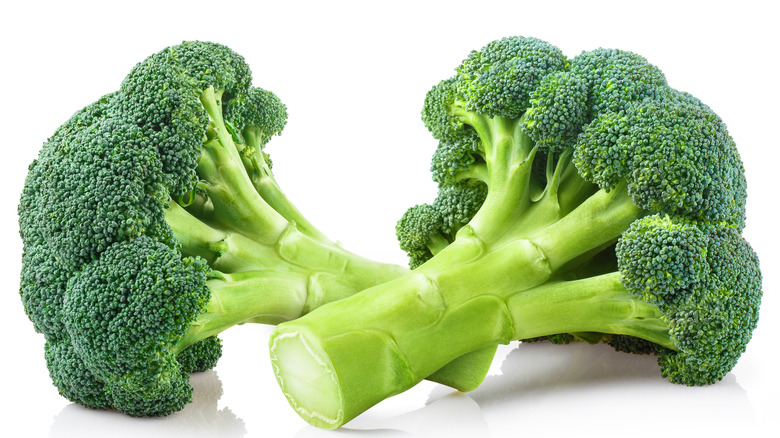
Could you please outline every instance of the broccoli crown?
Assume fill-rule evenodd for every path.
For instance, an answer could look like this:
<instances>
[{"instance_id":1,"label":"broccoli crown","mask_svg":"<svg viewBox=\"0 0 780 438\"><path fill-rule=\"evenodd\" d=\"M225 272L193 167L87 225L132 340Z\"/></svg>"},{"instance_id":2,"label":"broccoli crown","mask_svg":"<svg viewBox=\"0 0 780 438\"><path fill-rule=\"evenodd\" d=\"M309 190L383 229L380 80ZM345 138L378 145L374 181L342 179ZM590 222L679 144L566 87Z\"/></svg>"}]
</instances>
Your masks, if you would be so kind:
<instances>
[{"instance_id":1,"label":"broccoli crown","mask_svg":"<svg viewBox=\"0 0 780 438\"><path fill-rule=\"evenodd\" d=\"M25 309L36 330L44 334L47 341L46 357L52 379L64 397L91 407L116 408L133 415L164 415L181 408L191 395L186 372L213 367L222 350L216 337L186 349L179 362L173 347L209 298L206 261L184 256L166 216L171 197L194 190L199 181L198 168L205 137L213 136L202 96L205 90L214 88L219 106L233 98L242 103L233 105L239 125L244 129L257 122L266 139L282 130L286 114L283 105L271 93L249 87L252 75L242 57L222 45L195 41L166 48L136 65L116 90L74 114L44 144L37 159L30 165L19 207L20 233L24 244L20 292Z\"/></svg>"},{"instance_id":2,"label":"broccoli crown","mask_svg":"<svg viewBox=\"0 0 780 438\"><path fill-rule=\"evenodd\" d=\"M627 290L656 305L662 313L662 319L670 328L670 337L678 350L660 349L659 360L663 375L674 382L692 385L715 383L732 369L745 348L757 323L761 294L761 275L757 256L735 227L722 225L709 226L670 216L652 215L634 222L623 235L617 246L617 257L622 278Z\"/></svg>"}]
</instances>

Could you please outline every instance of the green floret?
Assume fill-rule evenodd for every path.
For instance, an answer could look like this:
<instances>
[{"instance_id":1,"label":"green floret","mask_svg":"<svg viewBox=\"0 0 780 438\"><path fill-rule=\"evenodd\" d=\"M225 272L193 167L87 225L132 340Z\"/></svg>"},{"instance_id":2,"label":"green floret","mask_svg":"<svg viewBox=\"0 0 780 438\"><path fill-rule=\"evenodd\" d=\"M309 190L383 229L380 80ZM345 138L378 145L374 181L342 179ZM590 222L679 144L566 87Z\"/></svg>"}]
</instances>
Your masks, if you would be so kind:
<instances>
[{"instance_id":1,"label":"green floret","mask_svg":"<svg viewBox=\"0 0 780 438\"><path fill-rule=\"evenodd\" d=\"M435 138L445 142L458 143L471 143L479 140L476 132L472 127L453 117L451 109L458 97L457 90L458 78L454 77L447 80L442 81L427 92L422 112L422 121Z\"/></svg>"},{"instance_id":2,"label":"green floret","mask_svg":"<svg viewBox=\"0 0 780 438\"><path fill-rule=\"evenodd\" d=\"M701 385L717 382L733 368L755 329L761 294L761 276L756 256L740 234L744 224L746 189L743 164L723 121L696 97L668 88L662 72L637 54L604 48L578 56L569 63L551 46L538 40L517 37L494 42L465 59L454 79L438 84L426 98L423 120L446 152L436 152L433 167L440 176L440 195L460 183L482 184L487 192L470 218L434 256L408 274L276 327L270 341L272 361L282 390L301 416L319 427L336 428L388 396L404 391L452 360L513 340L604 341L623 351L658 354L661 373L672 382ZM480 138L471 160L450 159L453 140L470 129ZM409 241L408 234L398 233L402 244ZM317 380L316 389L305 384Z\"/></svg>"},{"instance_id":3,"label":"green floret","mask_svg":"<svg viewBox=\"0 0 780 438\"><path fill-rule=\"evenodd\" d=\"M539 86L533 92L531 96L531 106L523 115L523 131L532 139L551 153L558 153L570 146L581 132L587 116L587 95L588 89L584 78L569 72L558 72L544 77Z\"/></svg>"},{"instance_id":4,"label":"green floret","mask_svg":"<svg viewBox=\"0 0 780 438\"><path fill-rule=\"evenodd\" d=\"M280 135L286 124L287 118L287 110L285 105L276 95L269 91L256 87L249 89L247 93L230 100L225 111L226 117L232 121L234 129L239 133L243 134L245 142L250 142L261 147L266 145L274 135Z\"/></svg>"},{"instance_id":5,"label":"green floret","mask_svg":"<svg viewBox=\"0 0 780 438\"><path fill-rule=\"evenodd\" d=\"M585 79L588 90L587 104L590 119L606 112L613 112L621 110L628 103L644 99L667 85L666 78L662 71L650 63L643 57L634 53L616 49L608 49L600 48L595 50L582 53L571 60L571 71Z\"/></svg>"},{"instance_id":6,"label":"green floret","mask_svg":"<svg viewBox=\"0 0 780 438\"><path fill-rule=\"evenodd\" d=\"M187 373L212 368L221 354L221 344L215 335L232 326L248 322L274 324L297 317L317 307L408 272L402 267L367 260L343 249L314 228L278 188L262 147L286 125L286 108L274 94L251 86L251 73L243 58L223 45L204 42L187 42L161 50L135 66L116 90L74 114L45 144L30 167L19 205L20 233L24 244L20 293L27 315L46 340L46 359L52 381L64 397L92 408L115 409L137 416L165 415L184 407L191 394Z\"/></svg>"},{"instance_id":7,"label":"green floret","mask_svg":"<svg viewBox=\"0 0 780 438\"><path fill-rule=\"evenodd\" d=\"M757 256L735 228L727 226L704 226L680 222L668 217L650 216L635 222L624 234L618 245L617 254L624 285L629 292L657 305L662 314L660 318L669 328L669 336L674 345L667 349L659 349L659 361L663 375L673 382L694 385L710 384L718 381L735 366L756 327L761 296L761 276ZM644 264L635 262L639 256Z\"/></svg>"},{"instance_id":8,"label":"green floret","mask_svg":"<svg viewBox=\"0 0 780 438\"><path fill-rule=\"evenodd\" d=\"M58 389L60 394L67 399L92 409L112 409L114 404L110 394L106 392L104 383L95 377L90 370L86 367L82 358L75 350L68 337L54 339L49 337L45 345L45 357L51 380Z\"/></svg>"},{"instance_id":9,"label":"green floret","mask_svg":"<svg viewBox=\"0 0 780 438\"><path fill-rule=\"evenodd\" d=\"M617 351L634 354L646 355L651 354L657 354L660 349L658 345L650 341L643 339L630 336L620 335L613 335L605 337L604 342L611 346Z\"/></svg>"},{"instance_id":10,"label":"green floret","mask_svg":"<svg viewBox=\"0 0 780 438\"><path fill-rule=\"evenodd\" d=\"M156 147L162 169L160 177L173 194L185 193L193 189L199 179L195 169L197 161L201 153L203 134L207 129L209 118L199 99L201 92L209 87L202 83L200 87L180 61L178 47L170 47L148 58L134 67L121 84L120 91L114 98L112 109L124 120L139 127L147 139Z\"/></svg>"},{"instance_id":11,"label":"green floret","mask_svg":"<svg viewBox=\"0 0 780 438\"><path fill-rule=\"evenodd\" d=\"M458 230L469 222L481 207L487 195L487 191L485 185L481 183L471 184L462 183L454 185L442 186L437 195L432 205L441 217L441 231L451 243L453 241Z\"/></svg>"},{"instance_id":12,"label":"green floret","mask_svg":"<svg viewBox=\"0 0 780 438\"><path fill-rule=\"evenodd\" d=\"M490 117L497 116L509 118L518 118L530 105L530 96L545 76L553 72L564 70L568 65L568 60L558 48L544 41L534 38L510 37L491 42L480 50L471 52L470 56L457 68L458 76L456 86L459 97L463 98L466 110L480 113Z\"/></svg>"},{"instance_id":13,"label":"green floret","mask_svg":"<svg viewBox=\"0 0 780 438\"><path fill-rule=\"evenodd\" d=\"M454 184L463 181L480 181L483 176L480 173L480 168L476 164L479 159L479 143L478 138L453 141L440 141L438 145L432 160L431 169L433 180L442 185Z\"/></svg>"},{"instance_id":14,"label":"green floret","mask_svg":"<svg viewBox=\"0 0 780 438\"><path fill-rule=\"evenodd\" d=\"M623 283L629 289L640 295L645 300L655 304L673 302L677 296L683 296L697 280L708 273L706 262L708 236L694 223L687 223L664 216L653 215L636 221L624 232L616 250Z\"/></svg>"},{"instance_id":15,"label":"green floret","mask_svg":"<svg viewBox=\"0 0 780 438\"><path fill-rule=\"evenodd\" d=\"M410 260L409 266L413 269L421 265L454 241L457 232L463 225L467 224L479 209L487 194L483 184L461 184L450 186L442 186L433 204L423 204L414 206L407 210L396 225L396 233L401 249L407 252Z\"/></svg>"},{"instance_id":16,"label":"green floret","mask_svg":"<svg viewBox=\"0 0 780 438\"><path fill-rule=\"evenodd\" d=\"M82 272L72 278L63 305L65 326L72 339L74 349L97 379L105 383L105 389L112 399L114 407L131 415L167 415L183 408L192 398L189 377L183 370L176 357L175 344L183 337L189 326L202 313L212 293L205 283L210 270L203 259L182 258L178 252L146 236L141 237L117 243L104 252L98 261L86 265Z\"/></svg>"},{"instance_id":17,"label":"green floret","mask_svg":"<svg viewBox=\"0 0 780 438\"><path fill-rule=\"evenodd\" d=\"M222 354L222 342L216 335L205 339L190 346L178 353L177 358L183 372L189 373L206 371L215 367Z\"/></svg>"},{"instance_id":18,"label":"green floret","mask_svg":"<svg viewBox=\"0 0 780 438\"><path fill-rule=\"evenodd\" d=\"M706 106L684 93L667 92L660 98L649 98L633 105L627 105L622 114L606 113L589 124L579 139L574 151L574 160L583 177L605 187L613 186L622 181L627 181L629 191L638 206L653 211L661 211L692 216L705 221L724 221L742 227L744 222L745 183L742 165L734 143L721 119ZM674 160L667 159L671 155L675 156Z\"/></svg>"},{"instance_id":19,"label":"green floret","mask_svg":"<svg viewBox=\"0 0 780 438\"><path fill-rule=\"evenodd\" d=\"M422 204L409 208L396 225L396 232L402 249L410 255L410 268L415 268L430 258L439 246L445 246L450 243L445 241L441 235L442 221L441 215L432 205Z\"/></svg>"}]
</instances>

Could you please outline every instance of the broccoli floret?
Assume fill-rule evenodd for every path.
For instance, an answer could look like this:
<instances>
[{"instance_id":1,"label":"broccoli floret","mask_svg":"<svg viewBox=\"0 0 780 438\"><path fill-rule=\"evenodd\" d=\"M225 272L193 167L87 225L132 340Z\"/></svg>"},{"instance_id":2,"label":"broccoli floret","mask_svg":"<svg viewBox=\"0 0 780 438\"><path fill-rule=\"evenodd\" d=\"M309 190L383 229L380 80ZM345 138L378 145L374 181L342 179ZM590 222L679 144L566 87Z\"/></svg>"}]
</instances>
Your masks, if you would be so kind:
<instances>
[{"instance_id":1,"label":"broccoli floret","mask_svg":"<svg viewBox=\"0 0 780 438\"><path fill-rule=\"evenodd\" d=\"M213 294L223 297L207 287L208 266L202 259L184 258L172 248L147 236L140 236L111 246L95 261L85 265L82 271L71 278L63 304L63 319L74 350L96 379L102 382L114 406L131 415L165 415L182 409L191 395L188 376L183 370L176 357L178 341L185 335L190 323L195 321Z\"/></svg>"},{"instance_id":2,"label":"broccoli floret","mask_svg":"<svg viewBox=\"0 0 780 438\"><path fill-rule=\"evenodd\" d=\"M396 233L402 250L406 251L410 259L409 266L413 269L421 265L454 241L456 233L463 225L467 224L479 209L487 194L483 184L460 183L455 185L442 187L432 205L424 204L414 206L407 210L397 224Z\"/></svg>"},{"instance_id":3,"label":"broccoli floret","mask_svg":"<svg viewBox=\"0 0 780 438\"><path fill-rule=\"evenodd\" d=\"M27 315L46 340L45 355L52 380L63 396L91 408L116 409L135 416L165 415L181 409L192 397L187 373L213 368L222 352L217 334L231 326L247 322L276 323L299 316L321 305L408 272L403 267L367 260L344 250L313 227L283 194L274 179L264 145L286 125L286 106L272 92L251 87L251 72L242 57L223 45L194 41L166 48L136 65L116 90L76 113L49 138L30 167L19 205L20 232L24 245L20 293Z\"/></svg>"},{"instance_id":4,"label":"broccoli floret","mask_svg":"<svg viewBox=\"0 0 780 438\"><path fill-rule=\"evenodd\" d=\"M410 257L410 268L416 268L432 257L434 252L441 248L446 247L449 243L441 236L442 218L437 209L427 203L410 207L396 225L396 232L401 242L401 249L407 252Z\"/></svg>"},{"instance_id":5,"label":"broccoli floret","mask_svg":"<svg viewBox=\"0 0 780 438\"><path fill-rule=\"evenodd\" d=\"M323 428L337 428L380 400L409 388L456 357L510 340L604 341L623 351L658 353L661 373L671 381L691 385L713 384L729 372L745 349L757 321L761 295L761 275L757 257L741 234L745 218L746 183L741 159L723 121L697 98L669 87L662 72L640 56L626 51L601 49L581 54L568 62L552 45L533 38L514 37L496 41L469 55L452 78L437 84L426 97L422 120L440 144L432 168L441 193L448 193L447 206L473 202L472 193L453 194L457 184L484 184L486 196L445 247L436 243L436 254L407 275L377 286L275 328L270 343L272 359L282 391L304 419ZM431 225L408 228L408 221L398 231L401 244L432 249L430 231L447 234ZM302 382L318 381L316 388Z\"/></svg>"}]
</instances>

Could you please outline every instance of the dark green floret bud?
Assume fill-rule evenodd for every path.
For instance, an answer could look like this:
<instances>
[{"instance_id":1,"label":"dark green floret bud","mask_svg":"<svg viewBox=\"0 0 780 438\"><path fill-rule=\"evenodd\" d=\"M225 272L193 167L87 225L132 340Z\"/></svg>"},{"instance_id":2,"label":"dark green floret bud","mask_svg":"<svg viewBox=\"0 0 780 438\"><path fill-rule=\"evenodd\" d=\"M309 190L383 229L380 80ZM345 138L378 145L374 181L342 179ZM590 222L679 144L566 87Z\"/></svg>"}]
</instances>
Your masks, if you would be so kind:
<instances>
[{"instance_id":1,"label":"dark green floret bud","mask_svg":"<svg viewBox=\"0 0 780 438\"><path fill-rule=\"evenodd\" d=\"M48 370L52 381L57 388L60 395L71 401L92 409L114 409L114 404L112 397L106 390L104 382L96 378L84 363L81 357L74 349L69 338L48 341L45 345L45 356Z\"/></svg>"},{"instance_id":2,"label":"dark green floret bud","mask_svg":"<svg viewBox=\"0 0 780 438\"><path fill-rule=\"evenodd\" d=\"M478 137L473 128L465 124L453 115L452 109L458 100L458 94L456 86L457 77L442 81L427 92L422 111L422 121L426 127L436 139L449 143L463 143L468 144L478 142Z\"/></svg>"},{"instance_id":3,"label":"dark green floret bud","mask_svg":"<svg viewBox=\"0 0 780 438\"><path fill-rule=\"evenodd\" d=\"M222 341L214 335L188 347L177 355L177 359L183 372L189 373L206 371L215 367L222 354Z\"/></svg>"},{"instance_id":4,"label":"dark green floret bud","mask_svg":"<svg viewBox=\"0 0 780 438\"><path fill-rule=\"evenodd\" d=\"M224 90L226 100L241 94L246 93L252 84L252 77L250 69L243 57L226 46L212 42L200 41L186 41L178 45L170 47L164 50L170 52L186 70L188 76L195 80L197 89L204 90L212 86L216 89Z\"/></svg>"},{"instance_id":5,"label":"dark green floret bud","mask_svg":"<svg viewBox=\"0 0 780 438\"><path fill-rule=\"evenodd\" d=\"M629 192L637 206L650 211L685 216L698 220L716 222L722 221L742 227L744 223L745 180L741 162L734 143L721 119L699 101L684 93L665 91L661 98L649 98L630 106L623 113L606 112L587 126L575 145L574 161L582 176L604 188L611 188L625 178Z\"/></svg>"},{"instance_id":6,"label":"dark green floret bud","mask_svg":"<svg viewBox=\"0 0 780 438\"><path fill-rule=\"evenodd\" d=\"M708 274L690 286L687 297L669 306L659 305L670 328L670 337L678 348L677 352L665 350L660 353L659 361L663 375L673 382L689 385L704 385L719 381L734 367L747 345L757 324L762 293L761 288L762 280L757 255L734 227L718 227L708 234L707 256Z\"/></svg>"},{"instance_id":7,"label":"dark green floret bud","mask_svg":"<svg viewBox=\"0 0 780 438\"><path fill-rule=\"evenodd\" d=\"M410 263L410 268L416 268L420 264L432 256L431 245L440 238L440 233L442 226L442 218L438 211L432 206L428 204L420 204L408 209L396 225L396 233L401 249L408 253L413 259Z\"/></svg>"},{"instance_id":8,"label":"dark green floret bud","mask_svg":"<svg viewBox=\"0 0 780 438\"><path fill-rule=\"evenodd\" d=\"M474 165L482 160L479 154L480 144L478 138L465 139L452 141L440 141L433 156L431 164L431 170L434 181L440 184L448 185L457 183L460 180L468 180L479 179L479 175L469 171Z\"/></svg>"},{"instance_id":9,"label":"dark green floret bud","mask_svg":"<svg viewBox=\"0 0 780 438\"><path fill-rule=\"evenodd\" d=\"M605 343L611 346L617 351L634 354L646 355L647 354L656 354L659 350L658 345L646 340L631 336L619 335L609 336Z\"/></svg>"},{"instance_id":10,"label":"dark green floret bud","mask_svg":"<svg viewBox=\"0 0 780 438\"><path fill-rule=\"evenodd\" d=\"M674 219L668 216L652 215L634 222L622 236L616 248L617 257L623 282L626 288L640 295L647 301L655 304L675 302L678 296L683 295L702 278L709 274L709 268L706 262L708 236L697 226L680 219Z\"/></svg>"},{"instance_id":11,"label":"dark green floret bud","mask_svg":"<svg viewBox=\"0 0 780 438\"><path fill-rule=\"evenodd\" d=\"M504 38L490 43L478 51L472 51L457 69L457 94L465 101L465 109L490 117L499 116L507 118L518 118L530 105L531 95L545 76L553 72L565 70L569 63L559 48L537 38L516 36Z\"/></svg>"},{"instance_id":12,"label":"dark green floret bud","mask_svg":"<svg viewBox=\"0 0 780 438\"><path fill-rule=\"evenodd\" d=\"M571 71L585 79L589 91L587 103L590 119L606 112L618 112L633 102L652 96L659 87L665 87L667 83L663 72L640 55L630 52L617 49L607 49L601 48L583 53L571 59Z\"/></svg>"},{"instance_id":13,"label":"dark green floret bud","mask_svg":"<svg viewBox=\"0 0 780 438\"><path fill-rule=\"evenodd\" d=\"M460 184L444 186L440 187L438 194L432 206L438 213L441 218L441 232L448 236L453 241L458 230L470 221L482 205L487 195L487 190L485 185L481 183L470 184L462 183Z\"/></svg>"},{"instance_id":14,"label":"dark green floret bud","mask_svg":"<svg viewBox=\"0 0 780 438\"><path fill-rule=\"evenodd\" d=\"M283 102L272 92L254 86L245 94L239 95L229 101L224 115L230 121L237 132L242 133L250 131L257 138L259 146L264 146L272 137L281 133L287 122L287 109Z\"/></svg>"},{"instance_id":15,"label":"dark green floret bud","mask_svg":"<svg viewBox=\"0 0 780 438\"><path fill-rule=\"evenodd\" d=\"M522 117L522 126L525 133L533 140L540 149L557 154L572 145L586 122L587 112L587 90L586 81L579 76L570 72L557 72L544 77L539 86L531 95L531 105Z\"/></svg>"},{"instance_id":16,"label":"dark green floret bud","mask_svg":"<svg viewBox=\"0 0 780 438\"><path fill-rule=\"evenodd\" d=\"M164 182L171 193L184 193L192 189L198 180L195 170L196 163L201 151L201 145L208 123L208 118L199 100L204 85L192 78L186 68L181 64L176 47L170 47L148 58L134 67L124 80L112 106L114 113L129 123L140 128L147 139L156 146L163 169Z\"/></svg>"},{"instance_id":17,"label":"dark green floret bud","mask_svg":"<svg viewBox=\"0 0 780 438\"><path fill-rule=\"evenodd\" d=\"M630 171L628 166L631 162L628 151L617 146L618 141L627 135L629 120L622 112L608 112L598 116L585 126L575 145L573 159L579 173L583 178L596 184L600 187L607 188L615 187Z\"/></svg>"},{"instance_id":18,"label":"dark green floret bud","mask_svg":"<svg viewBox=\"0 0 780 438\"><path fill-rule=\"evenodd\" d=\"M74 349L97 378L105 382L107 391L115 397L116 408L133 415L165 415L180 410L190 399L192 390L188 383L189 377L176 359L175 345L188 329L190 324L203 312L210 295L206 280L210 270L203 260L185 258L170 248L145 236L114 244L102 254L98 260L85 266L80 274L71 280L63 305L65 325L72 338Z\"/></svg>"}]
</instances>

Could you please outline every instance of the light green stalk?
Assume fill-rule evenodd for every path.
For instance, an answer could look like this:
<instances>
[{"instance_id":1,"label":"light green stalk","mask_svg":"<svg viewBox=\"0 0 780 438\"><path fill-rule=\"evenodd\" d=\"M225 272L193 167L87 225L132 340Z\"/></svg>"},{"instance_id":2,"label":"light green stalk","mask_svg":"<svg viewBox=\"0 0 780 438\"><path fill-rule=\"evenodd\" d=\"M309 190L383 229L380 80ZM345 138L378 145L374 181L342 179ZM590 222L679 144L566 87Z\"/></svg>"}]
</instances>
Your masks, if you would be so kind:
<instances>
[{"instance_id":1,"label":"light green stalk","mask_svg":"<svg viewBox=\"0 0 780 438\"><path fill-rule=\"evenodd\" d=\"M481 138L488 171L488 198L470 223L459 231L454 242L409 275L376 286L299 319L277 326L270 341L271 358L279 383L289 402L304 419L321 428L337 428L384 398L406 390L457 357L511 341L567 333L592 332L636 336L673 349L666 325L661 321L658 309L624 290L618 273L565 282L576 264L614 243L629 224L647 213L636 207L623 184L610 191L597 191L577 175L567 155L562 156L555 167L548 163L547 183L543 188L533 183L532 164L537 152L514 120L482 118L465 112L459 116L476 129Z\"/></svg>"}]
</instances>

